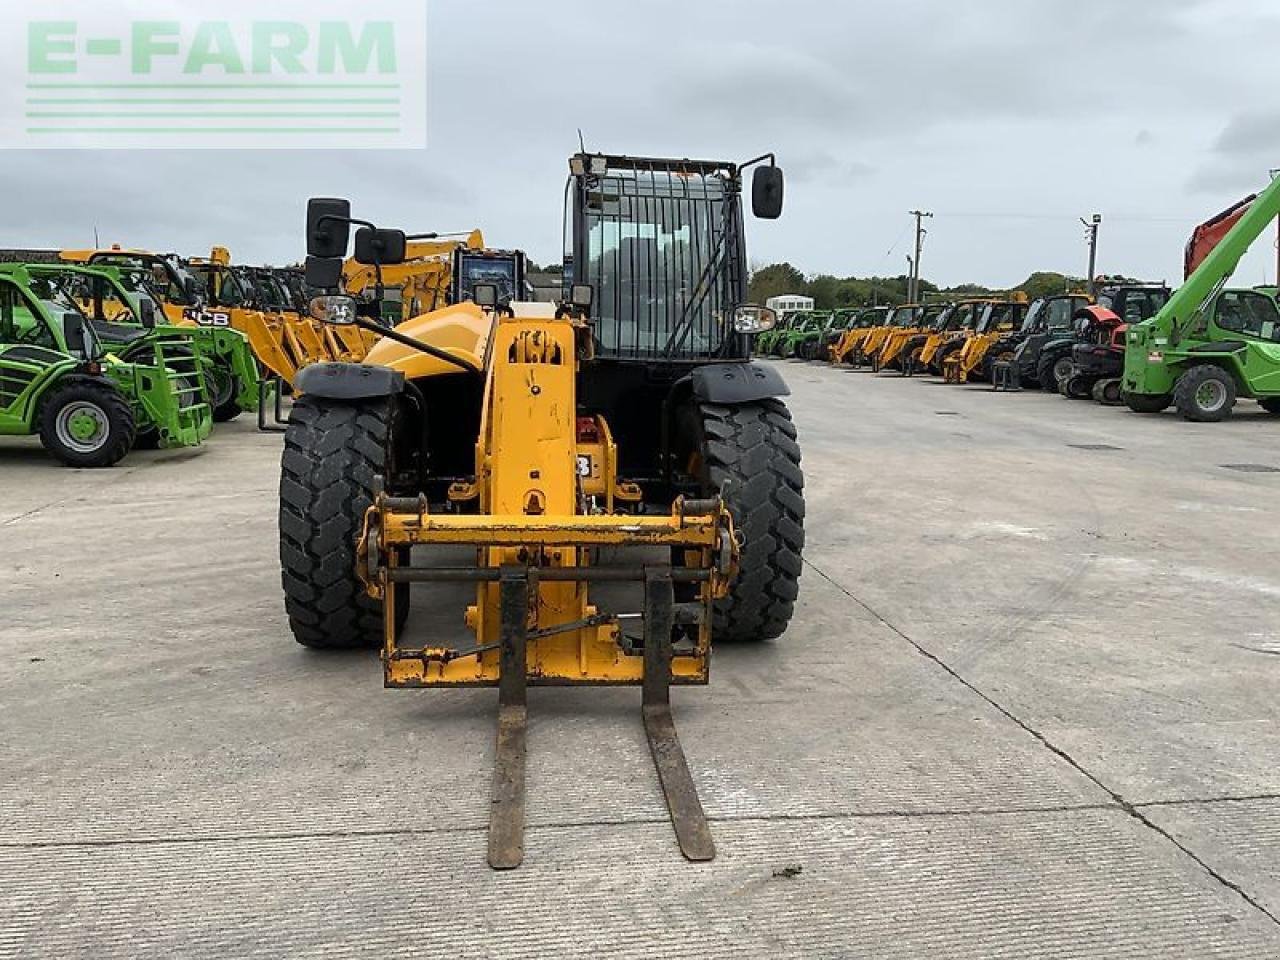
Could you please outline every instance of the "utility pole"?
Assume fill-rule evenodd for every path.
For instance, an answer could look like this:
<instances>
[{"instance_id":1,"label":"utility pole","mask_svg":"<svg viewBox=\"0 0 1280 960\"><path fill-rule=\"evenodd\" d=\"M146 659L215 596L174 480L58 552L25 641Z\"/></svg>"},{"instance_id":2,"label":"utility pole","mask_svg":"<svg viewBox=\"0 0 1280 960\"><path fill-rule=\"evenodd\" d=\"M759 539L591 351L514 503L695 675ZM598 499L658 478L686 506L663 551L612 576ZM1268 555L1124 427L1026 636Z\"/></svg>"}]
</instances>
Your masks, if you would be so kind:
<instances>
[{"instance_id":1,"label":"utility pole","mask_svg":"<svg viewBox=\"0 0 1280 960\"><path fill-rule=\"evenodd\" d=\"M914 290L916 282L915 261L910 255L906 255L906 259L908 264L908 278L907 303L914 303Z\"/></svg>"},{"instance_id":2,"label":"utility pole","mask_svg":"<svg viewBox=\"0 0 1280 960\"><path fill-rule=\"evenodd\" d=\"M1089 263L1087 277L1087 291L1091 297L1096 293L1096 259L1099 228L1102 221L1102 215L1094 213L1090 221L1081 218L1081 223L1085 226L1087 240L1089 247Z\"/></svg>"},{"instance_id":3,"label":"utility pole","mask_svg":"<svg viewBox=\"0 0 1280 960\"><path fill-rule=\"evenodd\" d=\"M927 232L923 227L923 219L934 217L932 213L919 210L914 210L909 212L915 219L915 255L912 261L912 269L909 286L908 295L909 302L913 303L917 302L921 274L920 267L923 244Z\"/></svg>"}]
</instances>

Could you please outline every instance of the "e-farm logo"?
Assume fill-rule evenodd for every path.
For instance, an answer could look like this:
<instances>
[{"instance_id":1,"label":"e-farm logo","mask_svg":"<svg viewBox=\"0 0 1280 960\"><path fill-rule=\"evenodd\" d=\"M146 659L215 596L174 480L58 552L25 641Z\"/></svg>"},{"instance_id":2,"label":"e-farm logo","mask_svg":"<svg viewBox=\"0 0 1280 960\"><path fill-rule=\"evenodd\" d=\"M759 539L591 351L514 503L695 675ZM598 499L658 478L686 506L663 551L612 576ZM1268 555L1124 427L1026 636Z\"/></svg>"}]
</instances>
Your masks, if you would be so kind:
<instances>
[{"instance_id":1,"label":"e-farm logo","mask_svg":"<svg viewBox=\"0 0 1280 960\"><path fill-rule=\"evenodd\" d=\"M47 0L27 6L27 19L0 41L0 76L8 73L0 113L8 113L2 145L20 148L183 148L289 149L302 148L423 148L426 140L426 4L417 0L311 0L307 2L140 0L116 3L82 0Z\"/></svg>"}]
</instances>

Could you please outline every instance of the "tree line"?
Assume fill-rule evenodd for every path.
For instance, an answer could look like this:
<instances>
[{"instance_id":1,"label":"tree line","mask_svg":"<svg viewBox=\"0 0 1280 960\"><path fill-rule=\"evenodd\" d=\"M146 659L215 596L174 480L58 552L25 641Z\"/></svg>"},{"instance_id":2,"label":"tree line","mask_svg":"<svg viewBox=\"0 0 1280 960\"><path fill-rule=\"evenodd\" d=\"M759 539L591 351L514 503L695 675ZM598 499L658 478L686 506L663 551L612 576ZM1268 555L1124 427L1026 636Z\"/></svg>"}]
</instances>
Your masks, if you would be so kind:
<instances>
[{"instance_id":1,"label":"tree line","mask_svg":"<svg viewBox=\"0 0 1280 960\"><path fill-rule=\"evenodd\" d=\"M753 270L750 277L749 292L751 302L762 304L771 297L791 294L813 297L817 309L885 304L896 305L906 302L910 279L905 274L892 277L839 277L823 274L808 277L789 262L766 265ZM926 300L950 296L986 296L1022 291L1030 298L1084 289L1086 280L1054 272L1035 272L1021 284L1009 290L996 289L977 284L963 284L943 289L922 278L919 285Z\"/></svg>"}]
</instances>

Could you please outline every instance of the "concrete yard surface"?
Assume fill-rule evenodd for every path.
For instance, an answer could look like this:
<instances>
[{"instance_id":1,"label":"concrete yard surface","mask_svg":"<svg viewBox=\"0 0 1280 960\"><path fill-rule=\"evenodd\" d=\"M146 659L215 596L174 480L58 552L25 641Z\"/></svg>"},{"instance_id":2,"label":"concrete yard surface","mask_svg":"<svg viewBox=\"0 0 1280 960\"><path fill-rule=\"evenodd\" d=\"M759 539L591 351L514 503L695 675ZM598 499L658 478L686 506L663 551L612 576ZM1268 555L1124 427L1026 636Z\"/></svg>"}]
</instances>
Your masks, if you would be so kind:
<instances>
[{"instance_id":1,"label":"concrete yard surface","mask_svg":"<svg viewBox=\"0 0 1280 960\"><path fill-rule=\"evenodd\" d=\"M679 856L640 723L638 690L532 690L526 852L521 869L496 874L484 862L496 715L495 691L384 691L376 654L309 652L291 640L280 595L275 509L280 436L225 424L200 451L135 453L111 471L63 470L29 440L0 444L0 731L0 957L517 957L1268 958L1280 956L1280 537L1269 517L1280 490L1280 421L1245 401L1229 423L1199 425L1030 392L1012 394L812 364L782 363L805 457L808 543L800 603L790 633L775 643L717 648L710 687L675 690L676 721L718 846L715 862L693 866ZM418 593L412 622L462 631L462 599Z\"/></svg>"}]
</instances>

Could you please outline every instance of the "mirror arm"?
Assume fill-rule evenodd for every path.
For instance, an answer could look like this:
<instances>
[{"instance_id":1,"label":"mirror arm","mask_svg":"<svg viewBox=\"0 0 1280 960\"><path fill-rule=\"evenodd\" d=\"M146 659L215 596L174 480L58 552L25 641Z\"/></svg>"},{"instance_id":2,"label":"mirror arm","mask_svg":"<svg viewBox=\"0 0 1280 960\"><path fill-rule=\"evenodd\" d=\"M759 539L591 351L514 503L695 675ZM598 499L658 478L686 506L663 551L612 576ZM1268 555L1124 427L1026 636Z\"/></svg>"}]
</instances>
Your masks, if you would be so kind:
<instances>
[{"instance_id":1,"label":"mirror arm","mask_svg":"<svg viewBox=\"0 0 1280 960\"><path fill-rule=\"evenodd\" d=\"M770 152L739 164L739 171L744 170L767 160L770 167L776 166L776 157L774 153Z\"/></svg>"},{"instance_id":2,"label":"mirror arm","mask_svg":"<svg viewBox=\"0 0 1280 960\"><path fill-rule=\"evenodd\" d=\"M358 316L354 319L356 326L387 338L455 366L480 377L484 376L483 370L470 362L424 342Z\"/></svg>"}]
</instances>

